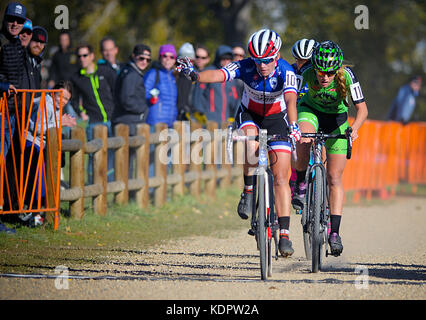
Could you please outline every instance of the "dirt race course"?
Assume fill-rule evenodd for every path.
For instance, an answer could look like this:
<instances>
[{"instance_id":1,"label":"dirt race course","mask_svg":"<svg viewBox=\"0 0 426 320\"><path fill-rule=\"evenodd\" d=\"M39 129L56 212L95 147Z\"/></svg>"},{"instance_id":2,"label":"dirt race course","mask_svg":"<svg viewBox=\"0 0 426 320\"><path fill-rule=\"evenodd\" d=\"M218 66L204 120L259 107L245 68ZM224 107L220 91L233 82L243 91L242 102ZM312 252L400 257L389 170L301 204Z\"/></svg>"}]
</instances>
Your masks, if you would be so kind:
<instances>
[{"instance_id":1,"label":"dirt race course","mask_svg":"<svg viewBox=\"0 0 426 320\"><path fill-rule=\"evenodd\" d=\"M27 277L0 276L0 299L163 299L207 299L234 300L293 299L426 299L426 197L399 197L384 203L359 207L350 206L345 209L341 230L344 249L342 256L326 258L323 270L316 274L310 273L310 261L305 260L300 221L300 216L292 215L291 224L291 238L296 253L290 258L273 261L273 277L265 282L260 280L259 261L254 238L247 234L248 222L241 222L242 228L234 233L220 234L209 237L197 237L184 239L145 250L100 250L94 254L108 256L107 263L95 264L86 261L75 264L71 261L67 261L69 280L59 279L52 269L41 275Z\"/></svg>"}]
</instances>

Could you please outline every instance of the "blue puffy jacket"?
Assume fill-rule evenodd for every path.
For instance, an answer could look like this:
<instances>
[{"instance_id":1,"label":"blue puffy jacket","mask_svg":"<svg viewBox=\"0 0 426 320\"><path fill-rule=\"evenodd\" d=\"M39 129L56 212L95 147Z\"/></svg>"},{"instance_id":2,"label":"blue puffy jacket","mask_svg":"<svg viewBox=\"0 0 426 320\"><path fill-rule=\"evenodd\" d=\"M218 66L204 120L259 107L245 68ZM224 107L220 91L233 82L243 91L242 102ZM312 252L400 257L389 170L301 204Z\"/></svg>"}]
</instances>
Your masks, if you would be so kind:
<instances>
[{"instance_id":1,"label":"blue puffy jacket","mask_svg":"<svg viewBox=\"0 0 426 320\"><path fill-rule=\"evenodd\" d=\"M172 70L168 71L160 65L156 64L145 74L144 81L145 79L146 96L149 107L148 115L146 122L150 125L154 125L161 122L166 123L169 127L173 127L173 122L176 121L178 112L177 107L177 89L176 80ZM153 88L157 88L160 92L158 102L153 105L149 102L152 97L150 92ZM157 76L157 71L158 73L158 79Z\"/></svg>"}]
</instances>

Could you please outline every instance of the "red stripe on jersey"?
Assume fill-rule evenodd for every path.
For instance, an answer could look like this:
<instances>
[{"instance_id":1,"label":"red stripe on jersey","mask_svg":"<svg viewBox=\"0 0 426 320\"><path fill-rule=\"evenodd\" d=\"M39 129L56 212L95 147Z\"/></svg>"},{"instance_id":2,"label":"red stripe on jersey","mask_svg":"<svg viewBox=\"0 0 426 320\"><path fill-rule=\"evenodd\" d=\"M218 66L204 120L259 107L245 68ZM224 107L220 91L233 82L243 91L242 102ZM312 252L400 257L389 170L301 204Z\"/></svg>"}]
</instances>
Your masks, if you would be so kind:
<instances>
[{"instance_id":1,"label":"red stripe on jersey","mask_svg":"<svg viewBox=\"0 0 426 320\"><path fill-rule=\"evenodd\" d=\"M268 116L272 114L276 114L281 112L281 103L280 101L276 102L271 105L270 104L266 105L264 110L264 104L262 103L258 103L252 100L250 100L248 105L248 109L262 116Z\"/></svg>"}]
</instances>

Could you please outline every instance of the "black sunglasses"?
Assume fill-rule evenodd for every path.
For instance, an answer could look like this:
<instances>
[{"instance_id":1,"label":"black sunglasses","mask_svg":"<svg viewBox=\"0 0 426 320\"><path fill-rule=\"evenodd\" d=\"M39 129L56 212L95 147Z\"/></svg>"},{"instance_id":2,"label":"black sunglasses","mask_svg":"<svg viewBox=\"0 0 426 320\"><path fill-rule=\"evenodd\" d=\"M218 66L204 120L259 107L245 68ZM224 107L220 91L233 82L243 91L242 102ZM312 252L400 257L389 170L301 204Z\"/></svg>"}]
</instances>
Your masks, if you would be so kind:
<instances>
[{"instance_id":1,"label":"black sunglasses","mask_svg":"<svg viewBox=\"0 0 426 320\"><path fill-rule=\"evenodd\" d=\"M14 16L9 16L11 15L7 16L6 17L6 21L10 23L12 23L16 21L18 25L19 24L24 24L26 20L26 19Z\"/></svg>"},{"instance_id":2,"label":"black sunglasses","mask_svg":"<svg viewBox=\"0 0 426 320\"><path fill-rule=\"evenodd\" d=\"M84 54L78 55L78 58L85 57L89 56L89 52L88 54Z\"/></svg>"},{"instance_id":3,"label":"black sunglasses","mask_svg":"<svg viewBox=\"0 0 426 320\"><path fill-rule=\"evenodd\" d=\"M137 59L135 60L142 61L146 60L148 63L151 62L151 58L148 58L140 56L135 58Z\"/></svg>"}]
</instances>

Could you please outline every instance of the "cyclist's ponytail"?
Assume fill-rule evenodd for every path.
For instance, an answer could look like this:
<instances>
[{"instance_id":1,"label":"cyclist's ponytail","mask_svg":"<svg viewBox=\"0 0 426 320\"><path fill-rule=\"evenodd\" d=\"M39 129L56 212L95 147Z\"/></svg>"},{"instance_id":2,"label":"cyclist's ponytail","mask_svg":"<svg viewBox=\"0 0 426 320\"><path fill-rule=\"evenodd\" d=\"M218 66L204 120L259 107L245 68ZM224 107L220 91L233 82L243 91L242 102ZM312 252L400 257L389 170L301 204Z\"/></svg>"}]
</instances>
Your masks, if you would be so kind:
<instances>
[{"instance_id":1,"label":"cyclist's ponytail","mask_svg":"<svg viewBox=\"0 0 426 320\"><path fill-rule=\"evenodd\" d=\"M341 96L345 105L349 108L347 100L346 102L347 92L346 79L344 75L344 68L350 66L348 65L342 65L337 72L336 75L337 91Z\"/></svg>"}]
</instances>

